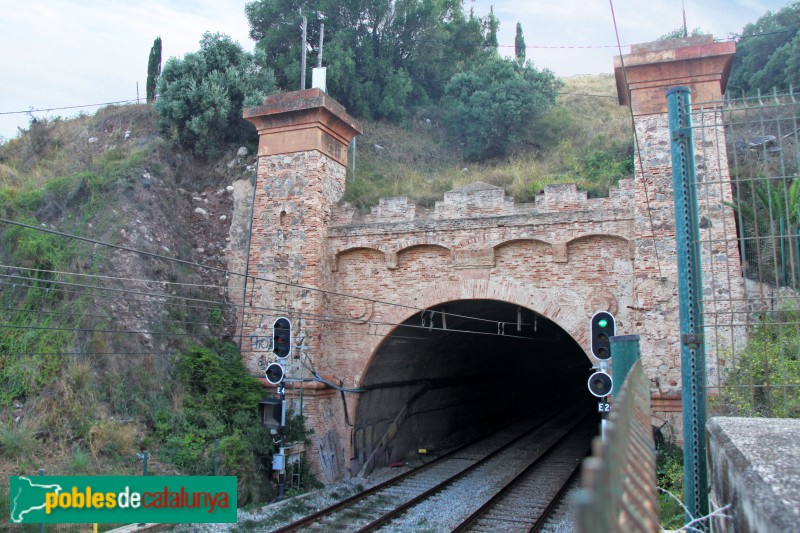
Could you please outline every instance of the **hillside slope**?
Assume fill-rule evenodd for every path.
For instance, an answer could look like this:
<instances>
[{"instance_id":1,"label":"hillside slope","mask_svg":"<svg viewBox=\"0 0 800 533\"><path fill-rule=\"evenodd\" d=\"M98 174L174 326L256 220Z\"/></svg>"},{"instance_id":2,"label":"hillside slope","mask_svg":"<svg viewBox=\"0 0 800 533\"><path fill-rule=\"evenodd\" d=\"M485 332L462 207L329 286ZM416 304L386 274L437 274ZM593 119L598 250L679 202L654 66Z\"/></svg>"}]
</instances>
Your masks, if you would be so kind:
<instances>
[{"instance_id":1,"label":"hillside slope","mask_svg":"<svg viewBox=\"0 0 800 533\"><path fill-rule=\"evenodd\" d=\"M255 158L237 146L224 147L222 159L200 160L158 136L155 117L149 105L106 107L93 116L34 122L21 136L0 146L0 217L31 227L0 222L0 354L0 476L46 469L50 473L137 472L135 453L143 449L157 450L150 472L207 472L212 443L219 438L223 468L257 485L269 469L267 437L248 430L254 421L227 413L210 414L191 404L211 395L186 376L212 375L225 357L237 358L235 349L218 341L237 340L236 309L228 300L225 251L233 207L228 187L236 180L255 176ZM382 196L408 195L420 206L430 206L445 190L477 180L502 186L519 201L528 201L548 183L575 182L595 195L604 195L620 178L631 177L632 153L627 112L616 103L613 77L568 78L556 108L520 132L528 148L503 159L468 165L440 127L436 112L420 115L402 125L368 122L355 150L355 174L348 177L346 199L365 210ZM230 390L218 391L222 399L234 389L246 390L241 377L223 376ZM196 349L200 345L218 352L218 361ZM243 449L249 449L258 460L243 460ZM269 490L254 491L252 498L264 498ZM231 405L247 405L241 398L232 398ZM86 240L69 239L55 232L79 236ZM256 409L241 407L253 418Z\"/></svg>"}]
</instances>

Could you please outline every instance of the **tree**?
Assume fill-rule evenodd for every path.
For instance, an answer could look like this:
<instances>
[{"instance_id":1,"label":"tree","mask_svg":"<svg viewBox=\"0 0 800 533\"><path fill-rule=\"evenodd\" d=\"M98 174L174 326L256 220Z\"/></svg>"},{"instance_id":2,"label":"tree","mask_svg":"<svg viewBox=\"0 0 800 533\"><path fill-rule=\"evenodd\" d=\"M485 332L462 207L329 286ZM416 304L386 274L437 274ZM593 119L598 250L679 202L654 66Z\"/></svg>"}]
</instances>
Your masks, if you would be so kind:
<instances>
[{"instance_id":1,"label":"tree","mask_svg":"<svg viewBox=\"0 0 800 533\"><path fill-rule=\"evenodd\" d=\"M148 70L146 86L146 98L148 103L152 103L155 99L157 82L161 72L161 61L162 45L160 35L154 41L153 45L150 52L148 64Z\"/></svg>"},{"instance_id":2,"label":"tree","mask_svg":"<svg viewBox=\"0 0 800 533\"><path fill-rule=\"evenodd\" d=\"M159 115L159 125L162 133L171 136L183 146L191 148L200 155L215 155L226 142L240 142L255 134L253 127L242 118L242 107L260 104L266 95L276 91L275 79L271 70L258 67L254 56L244 51L240 45L225 35L205 33L199 51L186 54L184 59L170 58L167 62L158 83L159 97L154 106Z\"/></svg>"},{"instance_id":3,"label":"tree","mask_svg":"<svg viewBox=\"0 0 800 533\"><path fill-rule=\"evenodd\" d=\"M515 46L515 57L519 63L524 63L526 56L526 47L521 24L522 23L518 22L516 27Z\"/></svg>"},{"instance_id":4,"label":"tree","mask_svg":"<svg viewBox=\"0 0 800 533\"><path fill-rule=\"evenodd\" d=\"M752 94L758 90L768 92L774 89L787 90L791 82L796 86L800 83L800 66L798 58L800 54L800 2L794 2L777 12L769 11L755 22L746 25L739 40L731 69L728 86Z\"/></svg>"},{"instance_id":5,"label":"tree","mask_svg":"<svg viewBox=\"0 0 800 533\"><path fill-rule=\"evenodd\" d=\"M706 35L708 34L697 27L689 31L683 26L680 26L661 36L656 41L663 41L680 39L684 38L688 36L693 36Z\"/></svg>"},{"instance_id":6,"label":"tree","mask_svg":"<svg viewBox=\"0 0 800 533\"><path fill-rule=\"evenodd\" d=\"M308 17L308 43L318 43L321 22L325 24L325 62L328 67L328 91L353 114L360 117L400 119L407 115L411 103L423 104L438 100L448 79L463 65L479 55L484 40L479 19L465 17L460 0L356 0L256 0L246 4L245 11L250 27L250 35L256 42L256 49L263 52L264 66L274 70L279 88L296 91L300 77L301 40L299 26L302 14Z\"/></svg>"},{"instance_id":7,"label":"tree","mask_svg":"<svg viewBox=\"0 0 800 533\"><path fill-rule=\"evenodd\" d=\"M521 132L524 125L547 110L554 104L561 83L550 70L537 71L530 63L521 66L515 61L494 56L466 71L454 75L445 88L446 98L442 100L445 108L445 124L453 136L462 142L465 156L470 159L482 159L507 153L521 141Z\"/></svg>"},{"instance_id":8,"label":"tree","mask_svg":"<svg viewBox=\"0 0 800 533\"><path fill-rule=\"evenodd\" d=\"M494 15L493 10L493 6L490 6L490 11L485 22L486 37L485 38L485 47L489 50L497 51L499 45L497 37L500 22Z\"/></svg>"}]
</instances>

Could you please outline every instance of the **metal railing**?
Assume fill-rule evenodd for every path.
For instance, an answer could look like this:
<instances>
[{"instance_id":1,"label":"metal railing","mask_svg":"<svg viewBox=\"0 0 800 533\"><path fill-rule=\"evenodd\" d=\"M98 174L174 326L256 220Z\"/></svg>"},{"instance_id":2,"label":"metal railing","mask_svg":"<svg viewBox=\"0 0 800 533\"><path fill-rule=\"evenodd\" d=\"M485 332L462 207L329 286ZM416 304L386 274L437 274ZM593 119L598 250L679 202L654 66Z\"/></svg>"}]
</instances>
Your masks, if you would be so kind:
<instances>
[{"instance_id":1,"label":"metal railing","mask_svg":"<svg viewBox=\"0 0 800 533\"><path fill-rule=\"evenodd\" d=\"M583 488L576 494L578 510L576 524L578 533L609 532L660 532L658 517L658 501L655 470L655 455L650 418L650 395L649 382L643 371L641 362L637 361L631 369L613 406L606 428L604 439L597 437L593 443L593 455L585 460L582 467L582 478Z\"/></svg>"},{"instance_id":2,"label":"metal railing","mask_svg":"<svg viewBox=\"0 0 800 533\"><path fill-rule=\"evenodd\" d=\"M694 136L697 145L717 144L724 147L720 155L702 151L697 159L698 175L696 189L701 212L732 210L731 225L719 233L700 220L700 249L705 288L700 298L704 310L706 350L711 353L707 385L710 413L735 416L800 417L800 255L800 118L800 102L794 92L733 100L695 104ZM729 250L738 251L739 261L726 260Z\"/></svg>"}]
</instances>

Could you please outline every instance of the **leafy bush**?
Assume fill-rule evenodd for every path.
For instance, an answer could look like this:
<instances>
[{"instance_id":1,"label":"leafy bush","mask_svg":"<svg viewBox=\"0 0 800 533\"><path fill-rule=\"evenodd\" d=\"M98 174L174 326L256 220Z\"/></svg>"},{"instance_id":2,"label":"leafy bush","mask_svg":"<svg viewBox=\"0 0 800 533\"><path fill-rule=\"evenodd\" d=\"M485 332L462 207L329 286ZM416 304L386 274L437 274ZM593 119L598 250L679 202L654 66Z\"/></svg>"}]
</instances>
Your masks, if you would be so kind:
<instances>
[{"instance_id":1,"label":"leafy bush","mask_svg":"<svg viewBox=\"0 0 800 533\"><path fill-rule=\"evenodd\" d=\"M658 497L660 512L661 527L666 530L678 530L685 524L685 512L680 503L683 499L684 495L683 470L683 453L680 447L670 442L661 442L656 449L656 462L657 484L659 491Z\"/></svg>"},{"instance_id":2,"label":"leafy bush","mask_svg":"<svg viewBox=\"0 0 800 533\"><path fill-rule=\"evenodd\" d=\"M259 63L274 70L281 90L297 90L301 75L301 43L297 32L303 15L307 15L308 43L318 43L322 22L324 22L325 60L328 70L327 86L330 94L347 108L350 113L361 118L384 118L403 121L416 106L440 101L444 85L452 75L484 53L484 38L481 19L465 13L461 2L418 0L399 2L374 1L358 2L291 0L255 0L246 4L245 11L250 27L250 36L255 40Z\"/></svg>"},{"instance_id":3,"label":"leafy bush","mask_svg":"<svg viewBox=\"0 0 800 533\"><path fill-rule=\"evenodd\" d=\"M236 413L240 411L252 412L256 416L257 406L263 394L263 389L257 380L247 375L237 346L230 343L220 343L215 346L216 350L199 346L191 348L179 358L178 365L179 376L186 389L187 396L185 410L197 419L207 419L207 414L212 415L230 429Z\"/></svg>"},{"instance_id":4,"label":"leafy bush","mask_svg":"<svg viewBox=\"0 0 800 533\"><path fill-rule=\"evenodd\" d=\"M716 401L724 404L733 415L784 418L800 418L800 327L800 313L797 309L789 308L770 315L766 314L760 316L758 322L751 332L746 346L740 354L733 371L728 375L721 395Z\"/></svg>"},{"instance_id":5,"label":"leafy bush","mask_svg":"<svg viewBox=\"0 0 800 533\"><path fill-rule=\"evenodd\" d=\"M737 49L731 69L728 87L733 89L742 90L749 94L754 94L758 90L765 94L773 89L786 90L793 81L796 85L800 71L800 62L797 57L800 53L800 37L797 32L800 21L800 2L793 2L777 12L768 11L754 23L747 24L742 32L742 37L737 44Z\"/></svg>"},{"instance_id":6,"label":"leafy bush","mask_svg":"<svg viewBox=\"0 0 800 533\"><path fill-rule=\"evenodd\" d=\"M254 128L242 118L242 106L260 104L264 96L277 90L272 70L257 67L251 54L245 52L241 46L225 35L205 33L200 43L202 48L197 52L186 54L184 59L170 58L165 65L158 82L158 97L154 106L160 117L159 126L163 134L171 136L184 146L191 148L198 154L211 156L219 154L226 142L243 142L256 134Z\"/></svg>"},{"instance_id":7,"label":"leafy bush","mask_svg":"<svg viewBox=\"0 0 800 533\"><path fill-rule=\"evenodd\" d=\"M454 75L445 88L445 123L450 132L463 143L463 153L469 159L482 159L507 153L521 140L521 127L548 109L554 104L558 89L562 85L550 70L538 71L529 63L521 66L513 60L491 57L466 71Z\"/></svg>"}]
</instances>

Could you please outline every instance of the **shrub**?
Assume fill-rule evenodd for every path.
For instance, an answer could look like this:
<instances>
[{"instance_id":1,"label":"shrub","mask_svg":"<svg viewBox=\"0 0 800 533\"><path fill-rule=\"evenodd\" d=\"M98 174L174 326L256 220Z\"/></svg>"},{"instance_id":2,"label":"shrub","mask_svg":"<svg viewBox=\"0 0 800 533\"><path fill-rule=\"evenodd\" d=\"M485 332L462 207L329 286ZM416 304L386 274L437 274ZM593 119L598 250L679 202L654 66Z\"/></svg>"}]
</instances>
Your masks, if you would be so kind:
<instances>
[{"instance_id":1,"label":"shrub","mask_svg":"<svg viewBox=\"0 0 800 533\"><path fill-rule=\"evenodd\" d=\"M800 313L797 309L788 308L770 315L762 315L750 334L747 345L741 352L734 368L727 378L718 402L726 402L736 416L749 416L795 418L800 417L800 333L797 326L800 321Z\"/></svg>"},{"instance_id":2,"label":"shrub","mask_svg":"<svg viewBox=\"0 0 800 533\"><path fill-rule=\"evenodd\" d=\"M220 343L215 346L216 350L199 346L191 348L179 358L178 367L179 376L186 388L187 397L186 408L190 418L207 420L207 415L211 414L230 428L233 415L240 410L247 410L255 414L263 392L260 383L246 374L237 346L231 343Z\"/></svg>"},{"instance_id":3,"label":"shrub","mask_svg":"<svg viewBox=\"0 0 800 533\"><path fill-rule=\"evenodd\" d=\"M16 459L35 451L37 442L33 428L27 423L15 424L11 422L0 423L0 455L8 459Z\"/></svg>"},{"instance_id":4,"label":"shrub","mask_svg":"<svg viewBox=\"0 0 800 533\"><path fill-rule=\"evenodd\" d=\"M236 141L242 142L255 134L254 128L242 118L243 105L253 105L261 102L264 96L276 90L274 76L270 70L257 67L251 54L245 52L241 46L225 35L205 33L199 51L185 55L184 59L170 58L164 67L158 82L158 98L153 105L160 117L159 126L163 134L174 137L181 145L193 149L197 154L213 156L221 150L224 143Z\"/></svg>"},{"instance_id":5,"label":"shrub","mask_svg":"<svg viewBox=\"0 0 800 533\"><path fill-rule=\"evenodd\" d=\"M445 124L454 136L462 142L465 156L470 159L483 159L507 153L520 141L520 127L547 110L554 104L561 83L550 70L537 71L530 63L521 66L513 60L491 57L468 70L454 75L445 88Z\"/></svg>"},{"instance_id":6,"label":"shrub","mask_svg":"<svg viewBox=\"0 0 800 533\"><path fill-rule=\"evenodd\" d=\"M100 455L104 455L111 458L116 459L121 457L133 455L137 449L137 431L135 426L110 419L104 419L97 422L89 429L88 436L88 441L91 453L96 458Z\"/></svg>"},{"instance_id":7,"label":"shrub","mask_svg":"<svg viewBox=\"0 0 800 533\"><path fill-rule=\"evenodd\" d=\"M685 512L680 503L683 499L684 494L683 471L683 454L682 449L670 442L659 443L656 449L656 461L657 485L659 489L659 502L661 526L664 530L680 529L685 522Z\"/></svg>"}]
</instances>

